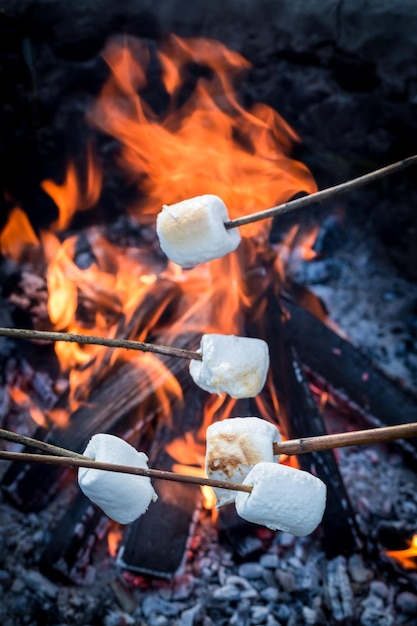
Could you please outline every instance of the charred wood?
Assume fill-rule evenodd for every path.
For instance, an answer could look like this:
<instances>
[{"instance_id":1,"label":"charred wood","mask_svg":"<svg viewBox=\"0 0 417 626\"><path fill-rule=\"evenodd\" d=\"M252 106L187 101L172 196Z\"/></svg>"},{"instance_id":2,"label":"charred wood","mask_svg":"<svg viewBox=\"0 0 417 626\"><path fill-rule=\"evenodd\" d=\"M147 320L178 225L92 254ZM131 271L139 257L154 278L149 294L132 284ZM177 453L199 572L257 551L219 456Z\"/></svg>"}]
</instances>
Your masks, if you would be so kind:
<instances>
[{"instance_id":1,"label":"charred wood","mask_svg":"<svg viewBox=\"0 0 417 626\"><path fill-rule=\"evenodd\" d=\"M268 306L265 318L265 330L270 346L272 375L280 403L280 411L281 427L288 438L294 438L324 435L327 431L302 370L298 356L288 332L288 317L278 301L272 287L268 295ZM350 502L333 451L329 450L298 456L298 462L302 470L314 473L327 485L328 492L326 510L321 525L323 546L329 556L345 553L350 553L361 546L361 542Z\"/></svg>"},{"instance_id":2,"label":"charred wood","mask_svg":"<svg viewBox=\"0 0 417 626\"><path fill-rule=\"evenodd\" d=\"M286 324L288 336L298 353L301 363L313 373L319 384L345 399L358 414L371 426L386 426L415 421L417 413L417 397L399 382L380 370L372 361L349 342L338 335L316 317L291 300L286 298L283 304L290 314ZM417 438L397 441L398 444L414 464L417 460Z\"/></svg>"},{"instance_id":3,"label":"charred wood","mask_svg":"<svg viewBox=\"0 0 417 626\"><path fill-rule=\"evenodd\" d=\"M170 578L179 571L184 561L188 541L192 531L196 512L201 508L202 496L198 486L160 480L154 480L153 484L159 500L151 504L146 514L141 517L128 527L118 557L118 563L124 568L142 574L165 578ZM167 444L189 432L198 432L202 422L202 408L206 394L194 386L190 386L186 393L183 407L173 407L174 418L171 426L162 425L156 430L154 444L149 454L151 466L165 470L172 471L174 460L166 450Z\"/></svg>"},{"instance_id":4,"label":"charred wood","mask_svg":"<svg viewBox=\"0 0 417 626\"><path fill-rule=\"evenodd\" d=\"M56 578L57 576L65 580L80 584L85 580L91 558L91 552L98 540L102 539L110 522L103 512L94 505L80 492L75 497L58 523L44 552L41 557L40 564L41 571L47 575Z\"/></svg>"}]
</instances>

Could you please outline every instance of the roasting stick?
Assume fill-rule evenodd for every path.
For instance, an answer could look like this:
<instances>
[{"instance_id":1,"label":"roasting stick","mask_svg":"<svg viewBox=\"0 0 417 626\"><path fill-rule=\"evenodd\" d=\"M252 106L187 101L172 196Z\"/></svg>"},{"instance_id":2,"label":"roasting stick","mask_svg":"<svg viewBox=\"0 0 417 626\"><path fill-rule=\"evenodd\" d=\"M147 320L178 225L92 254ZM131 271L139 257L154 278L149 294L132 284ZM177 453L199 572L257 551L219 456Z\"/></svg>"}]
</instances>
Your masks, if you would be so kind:
<instances>
[{"instance_id":1,"label":"roasting stick","mask_svg":"<svg viewBox=\"0 0 417 626\"><path fill-rule=\"evenodd\" d=\"M244 485L240 483L233 483L226 481L215 480L203 477L180 474L162 470L152 469L95 461L86 457L79 458L74 456L58 456L18 452L0 451L0 459L4 460L17 461L29 463L44 463L59 466L88 468L142 476L148 477L154 479L162 479L177 482L208 486L212 487L243 491L250 493L253 487Z\"/></svg>"},{"instance_id":2,"label":"roasting stick","mask_svg":"<svg viewBox=\"0 0 417 626\"><path fill-rule=\"evenodd\" d=\"M122 348L156 353L168 356L173 356L186 359L203 360L203 355L197 352L179 348L122 339L114 339L103 337L51 331L43 331L27 329L5 328L0 328L0 336L18 339L32 340L73 342L81 344L92 344L115 348Z\"/></svg>"},{"instance_id":3,"label":"roasting stick","mask_svg":"<svg viewBox=\"0 0 417 626\"><path fill-rule=\"evenodd\" d=\"M346 182L282 204L259 212L224 222L224 225L227 230L287 213L293 210L302 208L315 202L319 202L330 198L335 197L352 190L366 185L393 173L401 171L412 165L417 163L417 154L405 159Z\"/></svg>"},{"instance_id":4,"label":"roasting stick","mask_svg":"<svg viewBox=\"0 0 417 626\"><path fill-rule=\"evenodd\" d=\"M135 467L95 461L77 453L25 436L2 429L0 429L0 438L30 446L43 452L53 452L55 455L0 451L0 459L14 461L41 463L63 466L82 467L125 473L178 482L202 485L218 488L249 492L253 489L250 485L181 474L160 470ZM373 443L417 436L417 422L394 426L305 438L285 441L273 444L274 454L281 454L294 455L354 445Z\"/></svg>"},{"instance_id":5,"label":"roasting stick","mask_svg":"<svg viewBox=\"0 0 417 626\"><path fill-rule=\"evenodd\" d=\"M60 456L83 459L89 459L86 456L58 446L36 439L24 435L0 428L0 439L9 441L31 447L40 451Z\"/></svg>"},{"instance_id":6,"label":"roasting stick","mask_svg":"<svg viewBox=\"0 0 417 626\"><path fill-rule=\"evenodd\" d=\"M417 436L417 422L409 423L385 427L318 436L284 441L273 444L273 448L274 454L278 454L295 455L337 448L354 445L367 444L412 437Z\"/></svg>"}]
</instances>

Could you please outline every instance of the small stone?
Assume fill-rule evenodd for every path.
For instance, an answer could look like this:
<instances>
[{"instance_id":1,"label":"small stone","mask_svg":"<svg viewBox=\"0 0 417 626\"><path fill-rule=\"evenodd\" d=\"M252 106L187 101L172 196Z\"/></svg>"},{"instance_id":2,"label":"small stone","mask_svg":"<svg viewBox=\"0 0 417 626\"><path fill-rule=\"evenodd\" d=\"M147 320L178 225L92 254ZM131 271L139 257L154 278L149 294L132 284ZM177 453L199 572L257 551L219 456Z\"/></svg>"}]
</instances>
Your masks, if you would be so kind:
<instances>
[{"instance_id":1,"label":"small stone","mask_svg":"<svg viewBox=\"0 0 417 626\"><path fill-rule=\"evenodd\" d=\"M181 611L185 609L185 607L182 603L176 602L170 602L163 599L157 596L150 594L145 597L145 598L142 604L142 611L145 617L149 618L151 615L160 614L170 617L174 617L178 616Z\"/></svg>"},{"instance_id":2,"label":"small stone","mask_svg":"<svg viewBox=\"0 0 417 626\"><path fill-rule=\"evenodd\" d=\"M281 570L276 570L275 575L278 582L283 589L288 592L291 592L295 589L296 583L295 575L290 572L285 571Z\"/></svg>"},{"instance_id":3,"label":"small stone","mask_svg":"<svg viewBox=\"0 0 417 626\"><path fill-rule=\"evenodd\" d=\"M406 591L399 593L396 599L396 604L399 609L404 613L411 614L417 614L417 595L411 592Z\"/></svg>"},{"instance_id":4,"label":"small stone","mask_svg":"<svg viewBox=\"0 0 417 626\"><path fill-rule=\"evenodd\" d=\"M239 599L241 597L241 593L239 589L238 589L233 585L227 584L214 590L213 595L214 598L222 600L234 601Z\"/></svg>"},{"instance_id":5,"label":"small stone","mask_svg":"<svg viewBox=\"0 0 417 626\"><path fill-rule=\"evenodd\" d=\"M167 617L166 617L162 615L152 616L148 621L148 626L169 626L170 622Z\"/></svg>"},{"instance_id":6,"label":"small stone","mask_svg":"<svg viewBox=\"0 0 417 626\"><path fill-rule=\"evenodd\" d=\"M270 586L262 590L260 594L263 599L269 602L275 602L279 599L279 594L278 589Z\"/></svg>"},{"instance_id":7,"label":"small stone","mask_svg":"<svg viewBox=\"0 0 417 626\"><path fill-rule=\"evenodd\" d=\"M378 596L383 599L386 599L388 596L389 590L386 584L382 581L372 581L370 584L370 590L371 594Z\"/></svg>"},{"instance_id":8,"label":"small stone","mask_svg":"<svg viewBox=\"0 0 417 626\"><path fill-rule=\"evenodd\" d=\"M279 564L279 560L278 555L274 554L265 554L261 556L259 561L260 565L264 568L271 569L275 569L277 568Z\"/></svg>"},{"instance_id":9,"label":"small stone","mask_svg":"<svg viewBox=\"0 0 417 626\"><path fill-rule=\"evenodd\" d=\"M358 554L354 554L349 557L348 562L348 570L352 580L357 583L362 584L370 581L373 577L373 572L365 567L363 561L362 556Z\"/></svg>"},{"instance_id":10,"label":"small stone","mask_svg":"<svg viewBox=\"0 0 417 626\"><path fill-rule=\"evenodd\" d=\"M270 610L268 607L264 606L256 606L256 605L251 607L251 623L254 624L261 624L265 623L268 617Z\"/></svg>"},{"instance_id":11,"label":"small stone","mask_svg":"<svg viewBox=\"0 0 417 626\"><path fill-rule=\"evenodd\" d=\"M267 618L266 625L267 626L281 626L280 622L275 619L270 613Z\"/></svg>"},{"instance_id":12,"label":"small stone","mask_svg":"<svg viewBox=\"0 0 417 626\"><path fill-rule=\"evenodd\" d=\"M286 624L291 614L291 610L289 606L286 604L280 604L275 608L273 612L276 618Z\"/></svg>"},{"instance_id":13,"label":"small stone","mask_svg":"<svg viewBox=\"0 0 417 626\"><path fill-rule=\"evenodd\" d=\"M383 609L370 606L367 606L363 612L360 617L360 626L393 626L394 623L392 615L387 611Z\"/></svg>"},{"instance_id":14,"label":"small stone","mask_svg":"<svg viewBox=\"0 0 417 626\"><path fill-rule=\"evenodd\" d=\"M262 577L263 573L263 567L257 563L253 563L249 562L250 563L244 563L238 567L238 572L239 576L251 580L257 579Z\"/></svg>"},{"instance_id":15,"label":"small stone","mask_svg":"<svg viewBox=\"0 0 417 626\"><path fill-rule=\"evenodd\" d=\"M305 622L305 624L309 626L313 626L316 624L317 620L317 614L315 610L307 606L303 606L302 611Z\"/></svg>"},{"instance_id":16,"label":"small stone","mask_svg":"<svg viewBox=\"0 0 417 626\"><path fill-rule=\"evenodd\" d=\"M283 532L280 535L280 545L287 548L293 546L295 542L295 537L289 533Z\"/></svg>"}]
</instances>

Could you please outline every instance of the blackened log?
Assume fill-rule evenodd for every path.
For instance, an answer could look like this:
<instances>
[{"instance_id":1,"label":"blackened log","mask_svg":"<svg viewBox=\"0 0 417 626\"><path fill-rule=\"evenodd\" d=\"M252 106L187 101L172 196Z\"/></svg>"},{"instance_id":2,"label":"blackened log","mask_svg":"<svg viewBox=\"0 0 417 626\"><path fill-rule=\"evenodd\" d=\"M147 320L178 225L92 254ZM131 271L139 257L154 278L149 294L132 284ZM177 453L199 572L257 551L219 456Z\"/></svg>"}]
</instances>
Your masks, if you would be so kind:
<instances>
[{"instance_id":1,"label":"blackened log","mask_svg":"<svg viewBox=\"0 0 417 626\"><path fill-rule=\"evenodd\" d=\"M288 332L288 318L281 306L273 287L268 292L268 302L265 318L265 330L270 350L272 375L280 403L280 417L282 429L288 438L315 436L327 434L326 429L302 370L298 356ZM354 513L339 470L333 451L329 450L301 455L297 458L300 468L318 476L327 485L327 503L325 513L321 524L323 547L329 556L345 553L349 554L361 547L361 541L355 520Z\"/></svg>"},{"instance_id":2,"label":"blackened log","mask_svg":"<svg viewBox=\"0 0 417 626\"><path fill-rule=\"evenodd\" d=\"M188 540L192 533L194 519L201 505L201 491L198 486L160 480L154 480L153 484L159 500L151 504L146 514L141 517L128 527L117 561L122 568L141 574L164 578L170 578L179 571L185 559ZM163 453L154 459L155 468L172 471L173 460L167 455Z\"/></svg>"},{"instance_id":3,"label":"blackened log","mask_svg":"<svg viewBox=\"0 0 417 626\"><path fill-rule=\"evenodd\" d=\"M342 338L316 317L289 299L284 299L284 306L289 312L286 328L290 340L296 349L302 364L306 366L319 377L325 387L342 397L347 398L350 405L372 426L387 426L415 421L417 413L417 397L403 386L400 381L394 379L382 371L365 355L348 341ZM417 438L396 441L397 443L415 464L417 460Z\"/></svg>"},{"instance_id":4,"label":"blackened log","mask_svg":"<svg viewBox=\"0 0 417 626\"><path fill-rule=\"evenodd\" d=\"M127 528L117 561L121 567L145 575L150 575L163 578L170 578L180 570L184 562L188 540L191 536L196 514L201 507L202 495L199 486L154 479L153 484L159 500L152 502L147 512ZM171 472L175 460L166 452L166 445L189 432L197 433L202 423L204 402L208 395L196 386L189 386L184 395L184 404L182 409L173 407L173 422L171 426L162 426L155 432L155 444L150 452L150 466Z\"/></svg>"},{"instance_id":5,"label":"blackened log","mask_svg":"<svg viewBox=\"0 0 417 626\"><path fill-rule=\"evenodd\" d=\"M81 491L75 497L60 520L59 520L43 553L40 560L40 570L46 575L55 578L59 577L65 581L69 581L76 584L81 584L88 575L88 566L91 560L91 554L96 542L104 536L109 525L109 520L105 514L88 500Z\"/></svg>"}]
</instances>

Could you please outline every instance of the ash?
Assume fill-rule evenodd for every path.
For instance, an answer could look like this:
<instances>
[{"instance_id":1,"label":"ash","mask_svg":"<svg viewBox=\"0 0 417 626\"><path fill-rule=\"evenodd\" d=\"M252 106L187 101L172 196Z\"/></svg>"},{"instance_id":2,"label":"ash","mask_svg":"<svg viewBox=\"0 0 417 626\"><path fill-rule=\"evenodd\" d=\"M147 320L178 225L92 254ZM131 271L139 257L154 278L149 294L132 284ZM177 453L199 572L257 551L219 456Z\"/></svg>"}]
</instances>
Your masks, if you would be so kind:
<instances>
[{"instance_id":1,"label":"ash","mask_svg":"<svg viewBox=\"0 0 417 626\"><path fill-rule=\"evenodd\" d=\"M393 548L392 537L410 537L416 532L417 500L417 476L393 445L379 445L341 449L337 453L343 478L354 508L364 544L361 552L328 558L321 547L320 531L304 538L296 538L285 533L273 533L254 526L254 535L264 540L262 553L239 560L228 545L221 543L209 512L201 510L190 540L183 569L170 580L141 577L122 570L108 553L105 541L98 542L86 567L83 581L77 584L44 575L40 570L40 559L55 526L77 487L73 485L62 492L47 509L38 514L23 514L2 500L0 506L0 526L7 531L0 536L0 618L3 626L33 625L110 626L208 626L264 624L268 626L336 625L387 626L415 624L417 619L417 573L404 568L384 553ZM306 284L325 301L332 319L348 337L390 375L400 376L412 389L417 381L416 351L405 348L415 344L417 323L416 310L417 286L402 277L377 240L359 238L356 233L331 252L309 262L294 262L291 266L292 277ZM341 418L336 413L327 417L334 426Z\"/></svg>"}]
</instances>

